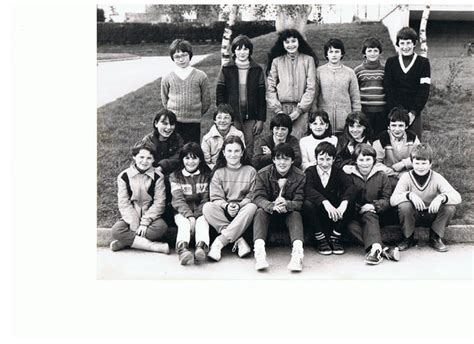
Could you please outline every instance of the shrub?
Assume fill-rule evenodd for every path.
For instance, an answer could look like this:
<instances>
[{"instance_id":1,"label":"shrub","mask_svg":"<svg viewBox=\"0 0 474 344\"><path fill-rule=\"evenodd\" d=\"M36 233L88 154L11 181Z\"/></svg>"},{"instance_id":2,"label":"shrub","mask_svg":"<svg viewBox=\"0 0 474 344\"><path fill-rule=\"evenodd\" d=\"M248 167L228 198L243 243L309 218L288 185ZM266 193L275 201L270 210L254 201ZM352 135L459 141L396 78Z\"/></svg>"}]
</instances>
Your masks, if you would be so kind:
<instances>
[{"instance_id":1,"label":"shrub","mask_svg":"<svg viewBox=\"0 0 474 344\"><path fill-rule=\"evenodd\" d=\"M159 23L155 24L147 23L97 23L97 45L112 44L129 44L152 43L168 43L177 38L182 38L192 42L201 42L206 41L217 42L221 40L225 25L225 22L214 22L209 25L205 25L198 23L189 22L183 23ZM238 22L233 26L234 35L241 34L245 34L251 38L275 31L274 21L253 21L251 22Z\"/></svg>"}]
</instances>

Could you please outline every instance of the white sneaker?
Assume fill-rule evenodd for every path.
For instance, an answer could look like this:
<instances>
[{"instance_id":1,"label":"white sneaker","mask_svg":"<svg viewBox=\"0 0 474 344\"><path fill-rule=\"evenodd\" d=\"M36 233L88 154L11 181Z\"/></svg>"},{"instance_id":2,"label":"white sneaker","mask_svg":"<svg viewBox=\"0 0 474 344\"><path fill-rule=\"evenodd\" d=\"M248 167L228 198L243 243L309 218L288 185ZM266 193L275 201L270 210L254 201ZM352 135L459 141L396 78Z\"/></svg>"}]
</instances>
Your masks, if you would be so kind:
<instances>
[{"instance_id":1,"label":"white sneaker","mask_svg":"<svg viewBox=\"0 0 474 344\"><path fill-rule=\"evenodd\" d=\"M207 256L213 260L215 261L219 261L221 258L221 251L223 247L223 246L222 242L218 239L215 239L210 248L210 250Z\"/></svg>"},{"instance_id":2,"label":"white sneaker","mask_svg":"<svg viewBox=\"0 0 474 344\"><path fill-rule=\"evenodd\" d=\"M232 250L234 253L237 249L238 255L241 259L251 253L251 249L250 247L243 237L240 237L235 243Z\"/></svg>"},{"instance_id":3,"label":"white sneaker","mask_svg":"<svg viewBox=\"0 0 474 344\"><path fill-rule=\"evenodd\" d=\"M257 247L254 249L255 263L255 269L258 271L263 270L269 267L269 264L266 259L266 255L265 248L263 247Z\"/></svg>"},{"instance_id":4,"label":"white sneaker","mask_svg":"<svg viewBox=\"0 0 474 344\"><path fill-rule=\"evenodd\" d=\"M293 248L291 256L291 259L287 267L290 271L294 271L297 272L302 271L303 267L303 259L304 255L302 249L297 249Z\"/></svg>"}]
</instances>

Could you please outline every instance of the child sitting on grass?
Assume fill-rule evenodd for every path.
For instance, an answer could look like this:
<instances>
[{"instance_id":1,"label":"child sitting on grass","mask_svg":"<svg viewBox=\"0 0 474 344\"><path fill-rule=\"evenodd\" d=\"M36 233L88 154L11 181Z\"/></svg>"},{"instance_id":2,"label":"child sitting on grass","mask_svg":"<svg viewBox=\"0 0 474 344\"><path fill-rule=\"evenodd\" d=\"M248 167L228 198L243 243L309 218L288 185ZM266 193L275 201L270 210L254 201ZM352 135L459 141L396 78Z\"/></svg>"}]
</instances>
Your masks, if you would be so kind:
<instances>
[{"instance_id":1,"label":"child sitting on grass","mask_svg":"<svg viewBox=\"0 0 474 344\"><path fill-rule=\"evenodd\" d=\"M324 48L324 55L328 63L317 68L316 77L319 93L317 100L317 106L318 110L323 110L328 113L332 127L333 133L338 135L342 133L347 114L353 111L361 111L360 94L356 75L352 69L342 64L341 61L345 54L345 50L343 42L336 38L332 38L325 43Z\"/></svg>"},{"instance_id":2,"label":"child sitting on grass","mask_svg":"<svg viewBox=\"0 0 474 344\"><path fill-rule=\"evenodd\" d=\"M416 244L414 237L415 227L418 224L430 226L430 232L429 245L435 250L441 252L446 252L447 248L442 239L444 236L445 230L449 223L455 212L456 205L461 202L461 196L449 183L445 178L438 173L432 170L433 152L429 145L423 143L414 148L411 152L410 156L413 166L413 170L401 176L401 177L393 193L390 200L392 206L398 206L398 210L404 239L398 246L401 252Z\"/></svg>"},{"instance_id":3,"label":"child sitting on grass","mask_svg":"<svg viewBox=\"0 0 474 344\"><path fill-rule=\"evenodd\" d=\"M287 268L292 271L302 271L304 254L303 249L304 236L301 212L303 203L305 176L301 170L293 166L295 156L293 148L287 143L277 144L271 154L274 163L265 167L258 172L254 194L253 201L258 207L254 220L254 235L255 269L260 270L267 269L269 265L266 259L265 245L270 225L273 230L277 224L285 223L292 243L292 250L291 259Z\"/></svg>"},{"instance_id":4,"label":"child sitting on grass","mask_svg":"<svg viewBox=\"0 0 474 344\"><path fill-rule=\"evenodd\" d=\"M200 131L201 117L207 112L211 105L211 101L208 78L204 72L191 66L190 62L193 56L192 46L188 41L181 39L176 39L171 44L169 48L169 53L176 66L174 70L162 78L161 85L161 98L164 108L173 111L177 117L177 124L176 128L177 132L181 134L185 142L200 142Z\"/></svg>"},{"instance_id":5,"label":"child sitting on grass","mask_svg":"<svg viewBox=\"0 0 474 344\"><path fill-rule=\"evenodd\" d=\"M210 225L215 228L219 235L212 244L209 252L208 257L215 261L221 260L221 249L230 243L234 243L233 251L237 250L239 257L243 257L247 255L251 252L250 247L242 236L252 221L257 208L255 204L251 203L257 173L255 169L250 165L250 161L245 151L245 147L243 142L238 136L228 136L224 141L223 145L212 174L209 190L210 190L210 202L205 203L203 207L203 214Z\"/></svg>"},{"instance_id":6,"label":"child sitting on grass","mask_svg":"<svg viewBox=\"0 0 474 344\"><path fill-rule=\"evenodd\" d=\"M356 145L360 143L366 143L371 144L371 128L368 120L364 113L359 111L355 111L348 114L344 128L343 134L338 139L336 157L334 163L334 167L341 168L345 171L349 171L350 167L355 165L352 156Z\"/></svg>"},{"instance_id":7,"label":"child sitting on grass","mask_svg":"<svg viewBox=\"0 0 474 344\"><path fill-rule=\"evenodd\" d=\"M195 250L194 257L197 261L201 261L205 260L209 247L209 225L204 217L202 213L202 207L209 199L209 184L210 170L204 160L203 152L197 143L191 142L184 145L180 152L179 157L180 165L176 171L170 175L170 179L172 198L172 205L175 211L174 219L178 229L176 244L176 249L182 266L193 262L193 255L189 248L192 233L195 237Z\"/></svg>"},{"instance_id":8,"label":"child sitting on grass","mask_svg":"<svg viewBox=\"0 0 474 344\"><path fill-rule=\"evenodd\" d=\"M378 167L382 168L384 172L389 176L392 188L394 188L402 172L406 172L412 168L412 163L410 158L410 154L415 145L421 143L415 133L407 130L409 120L408 111L402 108L396 107L389 112L389 125L388 130L382 132L377 140L374 141L373 146L377 154L376 160Z\"/></svg>"},{"instance_id":9,"label":"child sitting on grass","mask_svg":"<svg viewBox=\"0 0 474 344\"><path fill-rule=\"evenodd\" d=\"M272 133L265 137L261 138L255 146L252 162L254 167L258 170L273 163L272 152L278 144L285 143L290 144L294 151L295 155L293 166L300 168L302 160L301 156L301 152L298 139L291 134L292 130L292 121L289 115L282 112L275 115L270 122L270 132Z\"/></svg>"},{"instance_id":10,"label":"child sitting on grass","mask_svg":"<svg viewBox=\"0 0 474 344\"><path fill-rule=\"evenodd\" d=\"M111 227L113 240L110 245L111 251L118 251L128 247L149 251L169 254L169 247L167 243L157 241L164 237L168 229L167 225L161 217L165 208L165 193L164 176L153 168L155 151L152 147L145 145L137 145L132 148L133 163L130 167L120 173L117 179L118 189L118 207L122 218Z\"/></svg>"},{"instance_id":11,"label":"child sitting on grass","mask_svg":"<svg viewBox=\"0 0 474 344\"><path fill-rule=\"evenodd\" d=\"M379 40L373 37L365 40L362 49L362 53L365 58L364 62L353 69L355 73L358 81L360 92L362 111L367 117L375 137L387 128L388 123L385 111L385 107L384 80L384 66L380 61L380 55L382 52L382 46Z\"/></svg>"},{"instance_id":12,"label":"child sitting on grass","mask_svg":"<svg viewBox=\"0 0 474 344\"><path fill-rule=\"evenodd\" d=\"M344 254L344 249L342 243L341 238L352 212L353 202L357 191L351 180L341 169L337 168L333 165L336 154L336 148L331 144L327 142L322 142L315 148L316 166L310 166L305 172L306 176L304 210L306 227L313 234L318 252L323 255L338 254Z\"/></svg>"},{"instance_id":13,"label":"child sitting on grass","mask_svg":"<svg viewBox=\"0 0 474 344\"><path fill-rule=\"evenodd\" d=\"M304 170L307 168L316 164L316 158L314 155L315 148L322 142L328 142L337 147L338 138L334 135L332 135L331 123L329 119L329 115L324 111L317 111L315 112L310 112L308 119L308 135L300 139L300 146L302 157L302 169Z\"/></svg>"},{"instance_id":14,"label":"child sitting on grass","mask_svg":"<svg viewBox=\"0 0 474 344\"><path fill-rule=\"evenodd\" d=\"M175 132L177 117L172 111L161 109L155 116L153 122L153 132L145 136L140 142L153 148L156 153L156 159L152 165L165 175L168 175L178 167L179 163L179 149L184 145L183 140L179 134Z\"/></svg>"},{"instance_id":15,"label":"child sitting on grass","mask_svg":"<svg viewBox=\"0 0 474 344\"><path fill-rule=\"evenodd\" d=\"M358 190L355 200L355 206L354 217L348 226L348 230L357 240L363 244L367 253L365 259L365 263L371 265L376 265L382 262L383 258L399 260L399 253L397 248L392 250L383 247L379 218L390 206L390 196L392 190L388 178L375 164L376 152L370 145L363 143L357 145L354 151L354 159L356 162L356 168L351 171L350 175L352 182Z\"/></svg>"},{"instance_id":16,"label":"child sitting on grass","mask_svg":"<svg viewBox=\"0 0 474 344\"><path fill-rule=\"evenodd\" d=\"M215 165L217 158L223 144L225 138L231 135L240 137L240 138L244 143L244 134L233 125L234 119L233 108L228 104L218 104L217 109L213 116L214 124L210 129L208 133L204 135L201 145L202 150L204 155L205 163L212 169Z\"/></svg>"}]
</instances>

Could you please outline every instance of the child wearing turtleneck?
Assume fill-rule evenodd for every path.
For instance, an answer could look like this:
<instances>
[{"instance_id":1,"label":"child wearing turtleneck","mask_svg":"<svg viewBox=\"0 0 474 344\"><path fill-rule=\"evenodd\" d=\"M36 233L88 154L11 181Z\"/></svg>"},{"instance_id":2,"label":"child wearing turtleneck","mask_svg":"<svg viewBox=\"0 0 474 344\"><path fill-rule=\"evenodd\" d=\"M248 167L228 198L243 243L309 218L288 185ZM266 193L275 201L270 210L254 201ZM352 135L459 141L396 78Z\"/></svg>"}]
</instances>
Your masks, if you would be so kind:
<instances>
[{"instance_id":1,"label":"child wearing turtleneck","mask_svg":"<svg viewBox=\"0 0 474 344\"><path fill-rule=\"evenodd\" d=\"M235 118L234 124L237 129L243 132L245 139L245 144L249 152L252 153L255 139L257 138L263 129L263 124L266 119L266 114L265 83L263 70L260 65L252 59L253 44L247 36L239 35L233 40L231 45L232 59L221 68L218 77L216 91L216 105L224 104L228 104L232 107Z\"/></svg>"},{"instance_id":2,"label":"child wearing turtleneck","mask_svg":"<svg viewBox=\"0 0 474 344\"><path fill-rule=\"evenodd\" d=\"M365 59L362 64L358 65L354 70L358 80L360 92L362 111L368 118L371 127L375 136L387 128L388 122L385 113L385 96L383 84L384 74L384 66L380 61L380 55L382 52L382 46L379 40L375 38L368 38L363 42L362 53Z\"/></svg>"}]
</instances>

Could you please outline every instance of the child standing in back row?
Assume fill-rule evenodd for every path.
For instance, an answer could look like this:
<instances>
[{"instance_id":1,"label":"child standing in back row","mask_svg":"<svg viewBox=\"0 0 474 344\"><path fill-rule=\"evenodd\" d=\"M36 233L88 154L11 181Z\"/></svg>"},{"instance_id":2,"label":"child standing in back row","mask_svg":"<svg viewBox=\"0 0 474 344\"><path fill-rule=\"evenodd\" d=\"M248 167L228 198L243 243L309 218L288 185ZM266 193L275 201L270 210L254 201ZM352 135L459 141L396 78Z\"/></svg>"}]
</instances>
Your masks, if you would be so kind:
<instances>
[{"instance_id":1,"label":"child standing in back row","mask_svg":"<svg viewBox=\"0 0 474 344\"><path fill-rule=\"evenodd\" d=\"M369 38L364 41L362 49L362 53L365 58L364 62L354 69L359 84L362 112L367 116L375 137L387 127L388 123L385 113L385 98L383 80L384 82L384 66L380 61L380 55L382 52L382 46L379 40L375 38Z\"/></svg>"},{"instance_id":2,"label":"child standing in back row","mask_svg":"<svg viewBox=\"0 0 474 344\"><path fill-rule=\"evenodd\" d=\"M399 55L391 57L386 60L384 80L384 86L388 111L394 107L398 106L402 106L409 111L409 125L408 129L414 131L421 141L422 135L422 122L421 113L429 97L431 80L430 62L427 58L417 55L414 51L417 40L417 34L411 27L404 27L397 33L396 40L396 44L399 49Z\"/></svg>"},{"instance_id":3,"label":"child standing in back row","mask_svg":"<svg viewBox=\"0 0 474 344\"><path fill-rule=\"evenodd\" d=\"M176 66L176 68L162 79L161 84L161 97L164 108L170 110L176 114L177 118L176 130L183 138L185 143L192 141L200 143L200 128L201 118L208 110L211 104L211 100L209 86L209 82L207 76L204 72L189 65L193 55L191 44L187 41L182 39L176 39L171 44L169 48L169 53Z\"/></svg>"},{"instance_id":4,"label":"child standing in back row","mask_svg":"<svg viewBox=\"0 0 474 344\"><path fill-rule=\"evenodd\" d=\"M329 114L330 121L332 125L333 134L342 134L346 117L351 111L361 111L360 94L356 75L352 69L346 66L341 63L345 53L345 49L342 41L336 38L331 38L324 46L324 53L325 57L328 61L328 63L318 68L316 72L316 79L319 92L317 103L318 110L323 110Z\"/></svg>"}]
</instances>

